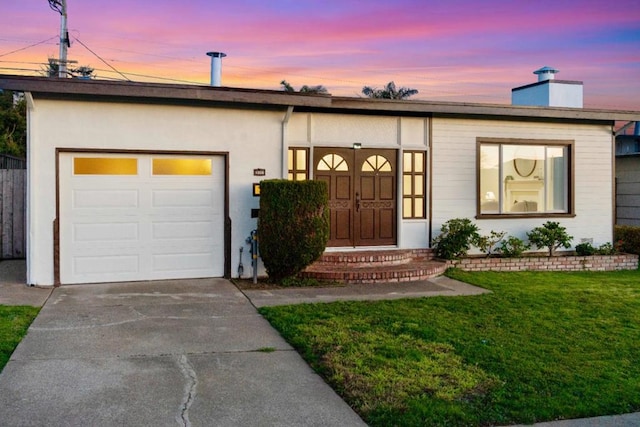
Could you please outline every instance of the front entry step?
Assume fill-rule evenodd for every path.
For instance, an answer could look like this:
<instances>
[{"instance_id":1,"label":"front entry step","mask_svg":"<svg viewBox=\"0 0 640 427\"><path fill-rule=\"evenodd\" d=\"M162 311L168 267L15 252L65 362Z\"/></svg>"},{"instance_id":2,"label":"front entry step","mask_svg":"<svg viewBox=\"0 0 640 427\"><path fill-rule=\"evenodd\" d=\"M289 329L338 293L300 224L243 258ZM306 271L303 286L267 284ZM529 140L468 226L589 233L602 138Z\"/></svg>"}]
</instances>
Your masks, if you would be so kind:
<instances>
[{"instance_id":1,"label":"front entry step","mask_svg":"<svg viewBox=\"0 0 640 427\"><path fill-rule=\"evenodd\" d=\"M301 277L312 278L319 280L334 281L351 284L401 282L425 280L443 274L447 267L446 263L434 260L432 252L428 250L379 250L344 252L327 252L317 261L301 273Z\"/></svg>"}]
</instances>

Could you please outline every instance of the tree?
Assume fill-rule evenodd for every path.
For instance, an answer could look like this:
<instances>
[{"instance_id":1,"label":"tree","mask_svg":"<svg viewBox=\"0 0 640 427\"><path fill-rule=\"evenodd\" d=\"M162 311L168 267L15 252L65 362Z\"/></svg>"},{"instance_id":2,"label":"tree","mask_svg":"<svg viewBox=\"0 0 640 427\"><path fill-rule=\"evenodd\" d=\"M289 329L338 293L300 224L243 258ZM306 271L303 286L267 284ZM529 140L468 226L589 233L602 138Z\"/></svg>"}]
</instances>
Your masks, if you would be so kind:
<instances>
[{"instance_id":1,"label":"tree","mask_svg":"<svg viewBox=\"0 0 640 427\"><path fill-rule=\"evenodd\" d=\"M94 77L95 77L94 72L94 68L87 66L79 66L79 67L72 69L71 72L76 78L83 79L90 79Z\"/></svg>"},{"instance_id":2,"label":"tree","mask_svg":"<svg viewBox=\"0 0 640 427\"><path fill-rule=\"evenodd\" d=\"M71 77L82 79L90 79L95 77L94 68L87 66L78 66L80 67L72 68L67 70L67 74ZM41 72L45 77L54 78L59 77L59 70L60 66L58 60L54 58L48 58L48 62L45 65Z\"/></svg>"},{"instance_id":3,"label":"tree","mask_svg":"<svg viewBox=\"0 0 640 427\"><path fill-rule=\"evenodd\" d=\"M303 85L298 92L302 93L306 93L325 94L329 92L323 85L319 85L313 86ZM281 84L285 92L296 92L294 88L285 80L282 80L280 84Z\"/></svg>"},{"instance_id":4,"label":"tree","mask_svg":"<svg viewBox=\"0 0 640 427\"><path fill-rule=\"evenodd\" d=\"M270 281L278 283L283 279L294 276L320 257L324 251L329 237L330 228L328 202L328 191L326 182L313 180L303 181L293 181L273 179L261 181L260 207L258 223L258 234L261 256Z\"/></svg>"},{"instance_id":5,"label":"tree","mask_svg":"<svg viewBox=\"0 0 640 427\"><path fill-rule=\"evenodd\" d=\"M26 158L26 102L24 98L14 98L14 93L10 91L0 92L0 154L6 154L22 158Z\"/></svg>"},{"instance_id":6,"label":"tree","mask_svg":"<svg viewBox=\"0 0 640 427\"><path fill-rule=\"evenodd\" d=\"M570 248L573 237L566 232L566 228L562 226L557 222L547 221L543 226L534 228L532 231L527 233L527 236L530 242L538 248L548 248L549 252L549 256L555 256L555 252L559 247Z\"/></svg>"},{"instance_id":7,"label":"tree","mask_svg":"<svg viewBox=\"0 0 640 427\"><path fill-rule=\"evenodd\" d=\"M392 99L401 100L406 99L420 92L416 89L402 87L398 89L393 81L391 81L382 89L373 88L368 86L363 86L362 93L366 96L370 98L381 99Z\"/></svg>"},{"instance_id":8,"label":"tree","mask_svg":"<svg viewBox=\"0 0 640 427\"><path fill-rule=\"evenodd\" d=\"M58 77L59 73L59 63L57 59L53 58L48 58L48 62L44 67L42 70L42 74L46 77L52 78L57 77Z\"/></svg>"}]
</instances>

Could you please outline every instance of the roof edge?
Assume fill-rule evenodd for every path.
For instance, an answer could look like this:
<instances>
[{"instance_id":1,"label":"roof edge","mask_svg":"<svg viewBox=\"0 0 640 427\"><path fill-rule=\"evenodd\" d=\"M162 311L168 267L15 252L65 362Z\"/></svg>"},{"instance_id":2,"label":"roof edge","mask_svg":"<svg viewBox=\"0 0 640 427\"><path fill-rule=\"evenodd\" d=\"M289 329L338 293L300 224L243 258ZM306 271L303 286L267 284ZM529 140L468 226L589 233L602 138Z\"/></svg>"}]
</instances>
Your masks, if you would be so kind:
<instances>
[{"instance_id":1,"label":"roof edge","mask_svg":"<svg viewBox=\"0 0 640 427\"><path fill-rule=\"evenodd\" d=\"M121 99L134 99L140 102L147 100L151 102L177 102L234 105L284 107L290 106L317 111L329 112L334 111L368 114L438 116L498 117L546 119L578 121L640 121L640 111L611 110L557 107L517 106L512 105L412 100L387 100L356 97L344 97L321 94L292 93L283 91L175 84L90 80L64 79L0 74L0 88L43 95L81 97Z\"/></svg>"}]
</instances>

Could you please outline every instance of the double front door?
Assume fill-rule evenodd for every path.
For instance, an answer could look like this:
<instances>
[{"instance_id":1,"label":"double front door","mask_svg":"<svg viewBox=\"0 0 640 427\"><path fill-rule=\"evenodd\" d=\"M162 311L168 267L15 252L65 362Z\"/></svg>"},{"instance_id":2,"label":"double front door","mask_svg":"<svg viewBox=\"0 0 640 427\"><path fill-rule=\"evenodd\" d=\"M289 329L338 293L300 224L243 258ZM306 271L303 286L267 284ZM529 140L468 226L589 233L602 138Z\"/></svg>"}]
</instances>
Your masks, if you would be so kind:
<instances>
[{"instance_id":1,"label":"double front door","mask_svg":"<svg viewBox=\"0 0 640 427\"><path fill-rule=\"evenodd\" d=\"M361 149L327 148L314 148L314 179L327 182L329 190L329 200L331 231L328 246L332 247L343 246L375 246L396 244L397 217L396 212L396 149Z\"/></svg>"}]
</instances>

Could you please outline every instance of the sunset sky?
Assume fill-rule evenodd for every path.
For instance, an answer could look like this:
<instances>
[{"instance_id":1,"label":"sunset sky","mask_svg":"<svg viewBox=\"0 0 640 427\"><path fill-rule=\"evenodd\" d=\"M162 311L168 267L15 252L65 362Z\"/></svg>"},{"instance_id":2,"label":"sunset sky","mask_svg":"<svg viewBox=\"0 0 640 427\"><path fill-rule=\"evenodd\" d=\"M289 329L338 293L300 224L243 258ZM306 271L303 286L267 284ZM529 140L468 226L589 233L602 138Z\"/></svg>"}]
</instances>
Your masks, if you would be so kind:
<instances>
[{"instance_id":1,"label":"sunset sky","mask_svg":"<svg viewBox=\"0 0 640 427\"><path fill-rule=\"evenodd\" d=\"M279 90L283 78L296 87L323 84L333 95L360 96L363 85L381 87L392 79L399 86L419 89L419 94L411 99L510 104L511 88L535 82L533 71L547 64L561 70L556 79L584 81L585 107L640 110L640 0L482 0L271 0L134 0L67 0L71 43L69 59L95 68L98 79L123 79L112 67L133 81L208 84L210 61L206 51L223 51L228 55L223 61L222 86ZM58 58L59 14L50 9L47 0L0 0L0 73L37 75L48 57Z\"/></svg>"}]
</instances>

